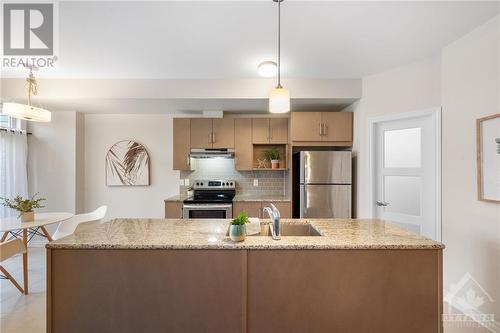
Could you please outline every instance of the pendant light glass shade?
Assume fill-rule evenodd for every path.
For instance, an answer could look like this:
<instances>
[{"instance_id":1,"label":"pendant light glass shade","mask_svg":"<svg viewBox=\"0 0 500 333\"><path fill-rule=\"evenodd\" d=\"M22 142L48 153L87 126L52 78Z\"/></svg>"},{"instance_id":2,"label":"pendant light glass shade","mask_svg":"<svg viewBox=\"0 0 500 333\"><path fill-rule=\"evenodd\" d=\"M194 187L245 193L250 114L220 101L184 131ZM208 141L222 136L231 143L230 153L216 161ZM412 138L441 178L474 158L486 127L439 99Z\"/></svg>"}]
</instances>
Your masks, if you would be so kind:
<instances>
[{"instance_id":1,"label":"pendant light glass shade","mask_svg":"<svg viewBox=\"0 0 500 333\"><path fill-rule=\"evenodd\" d=\"M8 115L8 116L16 118L30 121L43 122L51 122L51 112L41 108L39 108L24 104L12 103L3 103L2 108L2 114Z\"/></svg>"},{"instance_id":2,"label":"pendant light glass shade","mask_svg":"<svg viewBox=\"0 0 500 333\"><path fill-rule=\"evenodd\" d=\"M38 85L33 73L34 66L29 66L30 70L29 76L26 80L28 84L28 104L10 103L3 103L1 113L12 117L29 121L42 122L51 122L51 112L47 110L40 108L32 106L31 99L32 95L38 95Z\"/></svg>"},{"instance_id":3,"label":"pendant light glass shade","mask_svg":"<svg viewBox=\"0 0 500 333\"><path fill-rule=\"evenodd\" d=\"M290 95L289 90L281 87L278 87L271 91L269 98L269 113L286 113L290 111Z\"/></svg>"}]
</instances>

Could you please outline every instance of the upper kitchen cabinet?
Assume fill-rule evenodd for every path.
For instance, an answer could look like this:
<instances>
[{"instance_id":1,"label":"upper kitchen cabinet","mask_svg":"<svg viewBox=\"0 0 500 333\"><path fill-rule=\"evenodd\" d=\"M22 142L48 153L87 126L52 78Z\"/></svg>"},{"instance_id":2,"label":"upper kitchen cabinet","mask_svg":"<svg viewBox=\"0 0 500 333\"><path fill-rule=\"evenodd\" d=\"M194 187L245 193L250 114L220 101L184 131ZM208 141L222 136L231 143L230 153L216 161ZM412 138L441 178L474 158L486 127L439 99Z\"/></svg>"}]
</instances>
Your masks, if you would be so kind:
<instances>
[{"instance_id":1,"label":"upper kitchen cabinet","mask_svg":"<svg viewBox=\"0 0 500 333\"><path fill-rule=\"evenodd\" d=\"M322 134L322 141L345 142L352 142L353 138L353 112L323 112L322 115L323 130Z\"/></svg>"},{"instance_id":2,"label":"upper kitchen cabinet","mask_svg":"<svg viewBox=\"0 0 500 333\"><path fill-rule=\"evenodd\" d=\"M191 123L190 132L191 148L234 148L234 118L228 118L212 119L208 118L192 118Z\"/></svg>"},{"instance_id":3,"label":"upper kitchen cabinet","mask_svg":"<svg viewBox=\"0 0 500 333\"><path fill-rule=\"evenodd\" d=\"M292 141L312 142L317 141L321 141L322 138L321 133L321 120L322 112L291 112L291 137Z\"/></svg>"},{"instance_id":4,"label":"upper kitchen cabinet","mask_svg":"<svg viewBox=\"0 0 500 333\"><path fill-rule=\"evenodd\" d=\"M212 142L213 144L213 148L234 148L235 143L234 126L234 118L219 118L217 119L213 119L213 125L212 129L213 133L213 138Z\"/></svg>"},{"instance_id":5,"label":"upper kitchen cabinet","mask_svg":"<svg viewBox=\"0 0 500 333\"><path fill-rule=\"evenodd\" d=\"M253 170L253 155L252 132L252 118L236 118L234 121L235 133L237 133L234 139L235 157L235 170Z\"/></svg>"},{"instance_id":6,"label":"upper kitchen cabinet","mask_svg":"<svg viewBox=\"0 0 500 333\"><path fill-rule=\"evenodd\" d=\"M190 152L190 119L174 118L173 121L173 170L190 170L190 160L189 156Z\"/></svg>"},{"instance_id":7,"label":"upper kitchen cabinet","mask_svg":"<svg viewBox=\"0 0 500 333\"><path fill-rule=\"evenodd\" d=\"M252 142L255 144L288 144L288 118L252 118Z\"/></svg>"},{"instance_id":8,"label":"upper kitchen cabinet","mask_svg":"<svg viewBox=\"0 0 500 333\"><path fill-rule=\"evenodd\" d=\"M212 119L206 118L191 118L190 132L191 148L212 148Z\"/></svg>"},{"instance_id":9,"label":"upper kitchen cabinet","mask_svg":"<svg viewBox=\"0 0 500 333\"><path fill-rule=\"evenodd\" d=\"M352 112L292 112L291 117L291 137L294 145L299 146L315 146L351 146L353 138L353 116Z\"/></svg>"}]
</instances>

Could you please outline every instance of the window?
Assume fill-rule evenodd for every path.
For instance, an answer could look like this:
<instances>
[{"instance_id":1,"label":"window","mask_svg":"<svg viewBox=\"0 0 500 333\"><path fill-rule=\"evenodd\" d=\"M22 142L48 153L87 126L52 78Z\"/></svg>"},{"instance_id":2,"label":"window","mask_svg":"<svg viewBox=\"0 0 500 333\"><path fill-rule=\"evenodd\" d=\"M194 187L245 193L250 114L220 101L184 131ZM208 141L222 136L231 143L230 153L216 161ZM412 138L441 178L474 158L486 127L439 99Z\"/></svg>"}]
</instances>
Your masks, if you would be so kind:
<instances>
[{"instance_id":1,"label":"window","mask_svg":"<svg viewBox=\"0 0 500 333\"><path fill-rule=\"evenodd\" d=\"M17 129L21 129L21 121L18 119L2 114L0 114L0 128Z\"/></svg>"}]
</instances>

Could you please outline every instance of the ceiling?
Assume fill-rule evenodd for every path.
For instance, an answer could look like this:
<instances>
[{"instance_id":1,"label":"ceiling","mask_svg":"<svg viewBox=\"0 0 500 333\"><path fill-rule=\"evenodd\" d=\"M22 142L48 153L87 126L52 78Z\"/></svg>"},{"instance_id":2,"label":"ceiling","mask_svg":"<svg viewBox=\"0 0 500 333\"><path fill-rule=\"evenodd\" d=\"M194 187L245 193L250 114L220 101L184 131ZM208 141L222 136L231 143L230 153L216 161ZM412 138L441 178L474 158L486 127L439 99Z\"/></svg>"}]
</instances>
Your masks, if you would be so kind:
<instances>
[{"instance_id":1,"label":"ceiling","mask_svg":"<svg viewBox=\"0 0 500 333\"><path fill-rule=\"evenodd\" d=\"M269 1L200 1L136 2L63 1L59 2L59 51L55 69L38 71L37 76L51 78L159 78L170 79L251 78L257 76L256 65L265 60L274 59L276 54L276 4ZM446 1L392 2L374 2L294 1L288 0L282 4L282 61L284 78L356 78L390 69L436 53L440 49L500 12L498 2L450 2ZM2 76L21 77L27 75L24 69L10 70L2 69Z\"/></svg>"}]
</instances>

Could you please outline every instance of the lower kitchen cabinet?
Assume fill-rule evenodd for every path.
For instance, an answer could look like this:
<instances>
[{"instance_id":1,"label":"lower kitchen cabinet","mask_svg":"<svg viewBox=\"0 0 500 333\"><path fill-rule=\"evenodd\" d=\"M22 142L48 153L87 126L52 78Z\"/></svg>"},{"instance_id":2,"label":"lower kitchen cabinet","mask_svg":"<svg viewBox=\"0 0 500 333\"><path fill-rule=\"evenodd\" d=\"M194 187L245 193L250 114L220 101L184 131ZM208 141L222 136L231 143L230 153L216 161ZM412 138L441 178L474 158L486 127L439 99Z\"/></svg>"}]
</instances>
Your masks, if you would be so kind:
<instances>
[{"instance_id":1,"label":"lower kitchen cabinet","mask_svg":"<svg viewBox=\"0 0 500 333\"><path fill-rule=\"evenodd\" d=\"M177 219L182 218L182 210L183 202L181 201L165 201L165 218L172 218Z\"/></svg>"},{"instance_id":2,"label":"lower kitchen cabinet","mask_svg":"<svg viewBox=\"0 0 500 333\"><path fill-rule=\"evenodd\" d=\"M241 211L245 211L249 217L268 218L268 216L263 214L262 209L272 203L277 207L280 212L281 218L291 218L291 202L285 201L275 201L265 202L255 201L253 202L246 201L242 202L233 202L233 217L236 217Z\"/></svg>"},{"instance_id":3,"label":"lower kitchen cabinet","mask_svg":"<svg viewBox=\"0 0 500 333\"><path fill-rule=\"evenodd\" d=\"M261 202L233 202L233 217L236 217L240 212L245 211L248 215L249 217L260 218L261 216Z\"/></svg>"}]
</instances>

